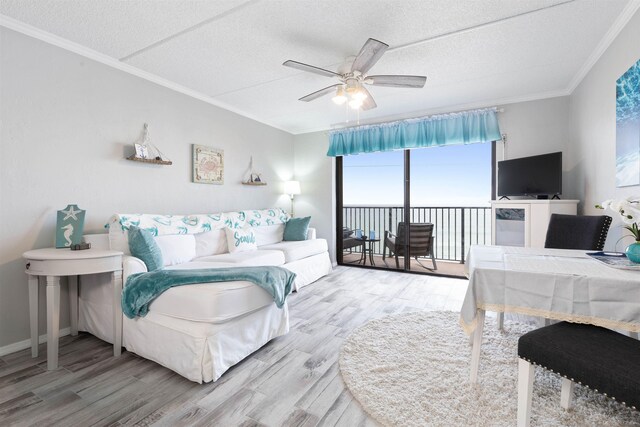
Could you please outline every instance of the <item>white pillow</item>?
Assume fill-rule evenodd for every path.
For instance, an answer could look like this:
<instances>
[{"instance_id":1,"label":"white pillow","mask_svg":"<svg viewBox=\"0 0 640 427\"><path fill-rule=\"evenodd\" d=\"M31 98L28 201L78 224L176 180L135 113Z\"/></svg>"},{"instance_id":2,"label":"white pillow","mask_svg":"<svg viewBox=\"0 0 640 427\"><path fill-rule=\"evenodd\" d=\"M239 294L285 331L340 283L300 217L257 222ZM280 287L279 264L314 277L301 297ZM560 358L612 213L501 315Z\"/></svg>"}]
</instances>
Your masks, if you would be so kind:
<instances>
[{"instance_id":1,"label":"white pillow","mask_svg":"<svg viewBox=\"0 0 640 427\"><path fill-rule=\"evenodd\" d=\"M225 228L227 239L228 248L230 253L257 250L256 237L253 229L249 228L238 229Z\"/></svg>"},{"instance_id":2,"label":"white pillow","mask_svg":"<svg viewBox=\"0 0 640 427\"><path fill-rule=\"evenodd\" d=\"M257 226L252 228L256 236L256 242L258 246L280 243L283 239L285 224L273 224L275 225Z\"/></svg>"},{"instance_id":3,"label":"white pillow","mask_svg":"<svg viewBox=\"0 0 640 427\"><path fill-rule=\"evenodd\" d=\"M227 239L225 229L221 228L222 229L213 230L208 232L200 233L194 235L196 243L196 257L208 256L221 254L229 252L227 243Z\"/></svg>"},{"instance_id":4,"label":"white pillow","mask_svg":"<svg viewBox=\"0 0 640 427\"><path fill-rule=\"evenodd\" d=\"M109 227L109 246L111 250L122 251L126 255L131 255L128 243L128 235L127 231L123 231L119 223L111 223Z\"/></svg>"},{"instance_id":5,"label":"white pillow","mask_svg":"<svg viewBox=\"0 0 640 427\"><path fill-rule=\"evenodd\" d=\"M165 266L180 264L191 261L196 255L196 241L194 235L165 235L155 237L155 240L161 251L163 257L164 265Z\"/></svg>"}]
</instances>

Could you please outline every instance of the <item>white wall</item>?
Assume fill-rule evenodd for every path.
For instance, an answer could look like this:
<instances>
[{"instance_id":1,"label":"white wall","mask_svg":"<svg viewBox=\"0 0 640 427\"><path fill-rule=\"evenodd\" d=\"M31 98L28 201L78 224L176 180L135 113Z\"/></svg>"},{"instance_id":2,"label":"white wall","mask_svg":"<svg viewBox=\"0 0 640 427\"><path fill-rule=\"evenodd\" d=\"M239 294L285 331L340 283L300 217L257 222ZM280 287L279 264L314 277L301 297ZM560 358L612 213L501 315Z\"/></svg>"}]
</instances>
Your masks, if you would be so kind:
<instances>
[{"instance_id":1,"label":"white wall","mask_svg":"<svg viewBox=\"0 0 640 427\"><path fill-rule=\"evenodd\" d=\"M497 146L497 160L511 159L560 151L563 152L563 199L570 199L576 196L572 172L568 159L570 110L569 97L565 96L534 101L505 105L504 112L498 114L502 134L507 134L506 152L503 152L503 144L499 142Z\"/></svg>"},{"instance_id":2,"label":"white wall","mask_svg":"<svg viewBox=\"0 0 640 427\"><path fill-rule=\"evenodd\" d=\"M626 26L589 72L571 96L571 153L570 157L571 167L575 169L577 196L582 202L579 209L585 214L603 214L603 211L595 209L594 205L606 199L640 195L640 186L616 188L615 176L616 158L615 154L616 144L616 115L615 111L616 81L630 66L640 59L640 11L634 15ZM615 221L607 241L607 250L623 250L631 242L630 238L621 242L614 248L615 242L622 236L622 231Z\"/></svg>"},{"instance_id":3,"label":"white wall","mask_svg":"<svg viewBox=\"0 0 640 427\"><path fill-rule=\"evenodd\" d=\"M301 183L301 195L296 197L296 216L312 216L311 225L317 229L318 237L327 239L332 262L336 263L335 250L336 243L335 238L335 159L326 156L328 145L328 132L316 132L307 134L298 135L294 137L294 143L295 162L294 171L296 179Z\"/></svg>"},{"instance_id":4,"label":"white wall","mask_svg":"<svg viewBox=\"0 0 640 427\"><path fill-rule=\"evenodd\" d=\"M22 253L33 248L47 247L53 244L56 211L74 202L87 211L85 232L101 232L110 215L116 212L177 213L205 213L276 206L288 209L288 199L282 195L282 181L293 175L293 136L289 134L172 91L149 82L15 32L2 28L0 32L0 115L1 119L0 150L0 347L29 338L28 296ZM191 144L200 144L225 149L225 184L221 186L191 183ZM149 123L153 143L174 162L171 166L149 165L123 160L132 150L131 144L139 137L144 122ZM251 154L254 164L268 183L264 188L240 185ZM61 328L68 325L66 286L63 286ZM44 293L41 293L40 334L45 333Z\"/></svg>"}]
</instances>

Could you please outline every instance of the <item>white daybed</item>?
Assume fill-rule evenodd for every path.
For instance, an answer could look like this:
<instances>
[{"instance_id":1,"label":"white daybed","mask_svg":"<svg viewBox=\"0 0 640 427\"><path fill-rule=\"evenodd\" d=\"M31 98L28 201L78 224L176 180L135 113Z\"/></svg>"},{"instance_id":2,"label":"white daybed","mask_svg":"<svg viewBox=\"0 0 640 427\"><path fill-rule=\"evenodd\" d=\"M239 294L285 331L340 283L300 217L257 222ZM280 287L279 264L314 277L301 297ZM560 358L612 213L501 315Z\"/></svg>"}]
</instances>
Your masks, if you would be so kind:
<instances>
[{"instance_id":1,"label":"white daybed","mask_svg":"<svg viewBox=\"0 0 640 427\"><path fill-rule=\"evenodd\" d=\"M274 338L287 333L289 329L288 307L277 308L271 296L263 289L245 280L181 286L169 289L150 304L149 313L143 318L123 319L123 345L126 349L175 371L187 378L198 383L215 381L229 368ZM147 271L142 261L129 255L126 227L133 225L153 230L157 235L156 240L162 251L166 269L183 269L274 265L286 268L298 274L293 287L297 290L331 272L332 268L328 253L326 240L316 238L314 229L309 229L308 240L296 242L282 242L284 223L289 219L281 208L216 214L176 216L116 214L109 223L109 235L86 236L95 245L123 251L126 255L123 261L123 284L130 274ZM112 342L112 290L107 276L84 278L80 283L79 306L79 329L88 332L108 342ZM258 245L258 251L228 253L224 229L228 226L234 228L253 227Z\"/></svg>"}]
</instances>

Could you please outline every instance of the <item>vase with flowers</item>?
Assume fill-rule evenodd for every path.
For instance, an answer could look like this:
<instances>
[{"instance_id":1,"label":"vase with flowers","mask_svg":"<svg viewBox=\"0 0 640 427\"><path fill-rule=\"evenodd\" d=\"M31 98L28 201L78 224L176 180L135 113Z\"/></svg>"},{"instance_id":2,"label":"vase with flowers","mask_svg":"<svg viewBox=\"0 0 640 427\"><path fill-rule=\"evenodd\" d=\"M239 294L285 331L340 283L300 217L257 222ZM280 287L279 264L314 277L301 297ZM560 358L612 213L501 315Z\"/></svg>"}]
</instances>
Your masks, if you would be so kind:
<instances>
[{"instance_id":1,"label":"vase with flowers","mask_svg":"<svg viewBox=\"0 0 640 427\"><path fill-rule=\"evenodd\" d=\"M631 243L627 248L625 252L628 259L636 263L640 263L640 231L639 227L640 217L640 196L637 196L624 199L615 200L611 199L607 200L596 206L596 208L603 209L609 209L619 214L621 219L624 224L624 228L631 232L631 234L635 240L635 243Z\"/></svg>"}]
</instances>

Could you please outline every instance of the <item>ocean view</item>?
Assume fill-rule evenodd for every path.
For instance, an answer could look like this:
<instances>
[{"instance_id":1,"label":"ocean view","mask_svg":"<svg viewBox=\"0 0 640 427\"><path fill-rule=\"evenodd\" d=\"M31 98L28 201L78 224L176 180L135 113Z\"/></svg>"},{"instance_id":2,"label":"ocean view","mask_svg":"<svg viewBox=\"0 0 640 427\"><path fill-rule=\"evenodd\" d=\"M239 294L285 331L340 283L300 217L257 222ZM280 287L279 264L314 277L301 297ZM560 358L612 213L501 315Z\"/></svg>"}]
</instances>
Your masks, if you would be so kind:
<instances>
[{"instance_id":1,"label":"ocean view","mask_svg":"<svg viewBox=\"0 0 640 427\"><path fill-rule=\"evenodd\" d=\"M489 244L491 239L490 201L491 197L491 144L464 145L411 150L410 180L411 184L411 223L434 223L435 253L438 259L462 261L470 244ZM386 230L395 234L398 222L403 222L404 152L396 151L344 157L343 192L343 226L352 229L361 229L367 237L370 231L375 231L376 237L382 240L373 245L375 254L382 254L384 234Z\"/></svg>"},{"instance_id":2,"label":"ocean view","mask_svg":"<svg viewBox=\"0 0 640 427\"><path fill-rule=\"evenodd\" d=\"M490 207L411 207L410 214L412 223L434 223L435 248L436 259L462 261L468 249L470 244L489 244L491 240L491 226ZM403 221L404 209L399 206L358 206L350 205L343 208L343 226L352 230L361 229L365 236L369 236L371 231L375 231L375 237L381 241L373 244L374 254L382 254L384 242L385 230L396 235L398 223Z\"/></svg>"}]
</instances>

